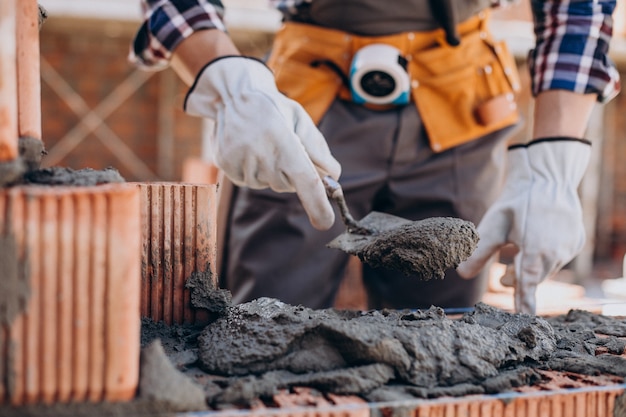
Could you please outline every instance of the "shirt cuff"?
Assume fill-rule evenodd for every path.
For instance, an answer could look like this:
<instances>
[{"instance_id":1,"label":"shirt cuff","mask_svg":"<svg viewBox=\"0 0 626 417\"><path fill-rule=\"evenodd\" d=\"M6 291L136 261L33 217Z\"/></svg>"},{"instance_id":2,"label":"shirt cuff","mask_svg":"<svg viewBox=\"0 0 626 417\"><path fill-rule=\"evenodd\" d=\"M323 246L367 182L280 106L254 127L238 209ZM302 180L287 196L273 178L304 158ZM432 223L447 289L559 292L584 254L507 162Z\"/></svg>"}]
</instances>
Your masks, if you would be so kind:
<instances>
[{"instance_id":1,"label":"shirt cuff","mask_svg":"<svg viewBox=\"0 0 626 417\"><path fill-rule=\"evenodd\" d=\"M143 1L145 18L132 43L129 55L129 61L138 67L148 70L161 70L168 66L174 49L185 39L198 30L215 29L226 31L223 21L224 8L219 1L193 0L176 1L158 2Z\"/></svg>"},{"instance_id":2,"label":"shirt cuff","mask_svg":"<svg viewBox=\"0 0 626 417\"><path fill-rule=\"evenodd\" d=\"M608 102L620 92L620 76L615 65L608 56L609 45L612 35L612 14L616 1L588 1L574 0L555 2L534 0L532 4L535 22L536 47L530 51L528 62L531 76L532 92L535 96L543 91L559 89L585 94L592 93L597 95L599 102Z\"/></svg>"}]
</instances>

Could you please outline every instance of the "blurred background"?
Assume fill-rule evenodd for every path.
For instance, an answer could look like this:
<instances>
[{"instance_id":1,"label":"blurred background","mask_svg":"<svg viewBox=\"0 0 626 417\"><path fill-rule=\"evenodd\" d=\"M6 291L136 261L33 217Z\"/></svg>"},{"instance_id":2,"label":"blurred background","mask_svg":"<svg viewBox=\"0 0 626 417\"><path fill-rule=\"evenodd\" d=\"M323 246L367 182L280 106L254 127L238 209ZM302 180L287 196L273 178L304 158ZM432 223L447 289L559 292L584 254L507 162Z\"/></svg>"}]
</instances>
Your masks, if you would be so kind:
<instances>
[{"instance_id":1,"label":"blurred background","mask_svg":"<svg viewBox=\"0 0 626 417\"><path fill-rule=\"evenodd\" d=\"M44 166L64 166L76 169L115 167L129 181L185 181L185 168L190 161L202 159L202 138L210 134L210 123L184 115L182 108L186 88L171 70L153 73L134 69L127 60L130 45L141 20L140 0L39 0L49 13L41 32L41 59L43 138L48 153L43 162ZM597 107L587 135L594 143L594 155L580 190L589 239L583 253L569 265L564 279L586 286L591 294L598 290L601 280L622 276L622 260L626 251L626 164L622 158L626 158L626 93L622 93L608 105ZM260 57L267 53L275 31L280 25L280 13L268 8L266 0L225 0L227 28L243 53ZM517 58L524 84L520 102L524 114L532 113L532 101L529 96L525 57L533 42L531 15L527 0L521 0L519 5L495 12L493 30L497 37L507 39ZM616 31L611 50L612 59L618 63L624 84L626 77L626 0L618 0L619 5L615 15ZM519 134L526 135L531 126L527 125Z\"/></svg>"}]
</instances>

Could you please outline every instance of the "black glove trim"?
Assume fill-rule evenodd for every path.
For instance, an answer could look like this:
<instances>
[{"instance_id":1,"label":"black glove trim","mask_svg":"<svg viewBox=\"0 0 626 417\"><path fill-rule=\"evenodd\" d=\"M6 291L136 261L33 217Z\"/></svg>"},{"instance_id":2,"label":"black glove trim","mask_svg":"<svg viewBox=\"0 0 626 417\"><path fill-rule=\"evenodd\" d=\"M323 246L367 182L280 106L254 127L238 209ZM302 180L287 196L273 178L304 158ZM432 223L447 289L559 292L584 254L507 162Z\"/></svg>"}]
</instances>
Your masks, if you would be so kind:
<instances>
[{"instance_id":1,"label":"black glove trim","mask_svg":"<svg viewBox=\"0 0 626 417\"><path fill-rule=\"evenodd\" d=\"M196 76L193 83L187 92L184 101L183 106L183 110L186 111L188 99L191 94L194 90L198 82L200 77L209 66L214 63L223 59L232 58L240 58L252 60L256 61L260 63L271 71L267 66L264 61L258 58L249 56L239 55L224 55L216 58L210 61L205 65L201 69Z\"/></svg>"},{"instance_id":2,"label":"black glove trim","mask_svg":"<svg viewBox=\"0 0 626 417\"><path fill-rule=\"evenodd\" d=\"M539 138L525 144L516 144L508 146L508 150L511 150L521 148L527 148L531 146L539 143L548 142L554 142L563 141L578 142L587 145L591 146L591 142L590 140L571 137L557 136L558 137L553 137Z\"/></svg>"}]
</instances>

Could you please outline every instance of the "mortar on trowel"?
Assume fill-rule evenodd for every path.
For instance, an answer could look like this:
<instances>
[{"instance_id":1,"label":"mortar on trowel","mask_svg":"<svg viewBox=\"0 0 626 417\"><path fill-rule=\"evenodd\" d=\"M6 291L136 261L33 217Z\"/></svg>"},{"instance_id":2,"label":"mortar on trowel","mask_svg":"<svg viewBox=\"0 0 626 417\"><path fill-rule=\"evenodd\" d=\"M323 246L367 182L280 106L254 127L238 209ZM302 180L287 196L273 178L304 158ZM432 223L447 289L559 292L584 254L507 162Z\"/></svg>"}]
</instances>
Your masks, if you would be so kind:
<instances>
[{"instance_id":1,"label":"mortar on trowel","mask_svg":"<svg viewBox=\"0 0 626 417\"><path fill-rule=\"evenodd\" d=\"M461 262L469 257L476 247L478 240L478 234L473 223L461 219L449 217L435 217L417 221L412 221L390 214L373 211L357 222L349 211L342 189L339 183L329 176L324 176L322 180L325 186L328 197L338 205L346 231L330 242L327 246L358 256L360 260L373 267L381 267L397 270L407 275L415 275L424 280L434 278L443 278L446 269L455 268Z\"/></svg>"}]
</instances>

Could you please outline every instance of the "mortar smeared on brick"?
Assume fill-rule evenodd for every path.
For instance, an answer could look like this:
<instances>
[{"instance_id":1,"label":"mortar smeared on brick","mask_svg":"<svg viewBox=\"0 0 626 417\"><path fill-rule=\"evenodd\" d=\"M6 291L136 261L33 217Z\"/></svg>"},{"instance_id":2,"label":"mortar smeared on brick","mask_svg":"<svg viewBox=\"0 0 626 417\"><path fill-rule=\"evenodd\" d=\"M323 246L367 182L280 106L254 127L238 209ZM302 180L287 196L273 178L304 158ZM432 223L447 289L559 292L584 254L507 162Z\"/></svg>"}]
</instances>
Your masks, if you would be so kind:
<instances>
[{"instance_id":1,"label":"mortar smeared on brick","mask_svg":"<svg viewBox=\"0 0 626 417\"><path fill-rule=\"evenodd\" d=\"M15 381L13 372L14 348L10 340L2 340L6 334L1 328L8 328L16 317L25 311L30 294L28 252L19 257L17 244L13 231L13 217L10 207L6 207L3 217L4 225L0 228L4 230L0 237L0 269L1 273L0 284L0 346L7 346L6 357L4 358L0 355L0 375L4 375L5 381L0 381L0 385L4 385L12 393L14 389ZM3 373L2 369L7 369Z\"/></svg>"},{"instance_id":2,"label":"mortar smeared on brick","mask_svg":"<svg viewBox=\"0 0 626 417\"><path fill-rule=\"evenodd\" d=\"M30 288L28 282L28 265L27 254L23 257L18 257L17 248L15 237L11 231L11 222L12 216L5 212L5 231L0 237L0 265L2 273L2 277L0 280L0 325L10 325L17 316L25 310L30 293Z\"/></svg>"},{"instance_id":3,"label":"mortar smeared on brick","mask_svg":"<svg viewBox=\"0 0 626 417\"><path fill-rule=\"evenodd\" d=\"M13 160L0 162L0 186L9 186L18 184L22 182L24 174L32 170L38 169L41 162L42 157L45 153L43 142L41 140L27 136L18 138L18 157Z\"/></svg>"},{"instance_id":4,"label":"mortar smeared on brick","mask_svg":"<svg viewBox=\"0 0 626 417\"><path fill-rule=\"evenodd\" d=\"M96 170L89 168L76 170L65 167L52 167L40 169L42 158L46 153L42 141L31 137L25 136L19 138L18 143L19 156L14 160L0 163L0 186L13 186L27 184L85 186L92 186L101 184L125 182L125 180L115 168L110 167L103 170Z\"/></svg>"},{"instance_id":5,"label":"mortar smeared on brick","mask_svg":"<svg viewBox=\"0 0 626 417\"><path fill-rule=\"evenodd\" d=\"M23 182L27 184L52 185L87 186L92 186L111 183L121 183L126 182L115 168L107 168L103 170L95 170L90 168L86 168L78 170L64 167L51 167L27 172L24 176Z\"/></svg>"}]
</instances>

